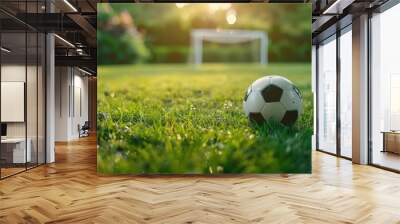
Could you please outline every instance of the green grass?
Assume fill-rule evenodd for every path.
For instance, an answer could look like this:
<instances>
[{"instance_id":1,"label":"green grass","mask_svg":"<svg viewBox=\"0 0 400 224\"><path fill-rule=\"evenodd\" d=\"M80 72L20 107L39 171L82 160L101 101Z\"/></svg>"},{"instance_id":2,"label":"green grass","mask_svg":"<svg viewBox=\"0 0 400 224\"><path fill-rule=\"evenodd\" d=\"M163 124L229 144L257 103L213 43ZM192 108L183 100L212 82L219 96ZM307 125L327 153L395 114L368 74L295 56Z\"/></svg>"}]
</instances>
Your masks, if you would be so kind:
<instances>
[{"instance_id":1,"label":"green grass","mask_svg":"<svg viewBox=\"0 0 400 224\"><path fill-rule=\"evenodd\" d=\"M202 174L233 173L311 173L312 98L311 87L311 73L309 64L271 64L267 66L252 64L210 64L195 68L189 65L156 65L100 66L98 70L98 141L100 146L98 152L98 172L107 174L176 173L198 173ZM243 112L242 102L245 91L253 81L264 75L282 75L293 81L299 88L303 95L304 113L293 127L286 127L278 123L267 123L263 125L250 124Z\"/></svg>"}]
</instances>

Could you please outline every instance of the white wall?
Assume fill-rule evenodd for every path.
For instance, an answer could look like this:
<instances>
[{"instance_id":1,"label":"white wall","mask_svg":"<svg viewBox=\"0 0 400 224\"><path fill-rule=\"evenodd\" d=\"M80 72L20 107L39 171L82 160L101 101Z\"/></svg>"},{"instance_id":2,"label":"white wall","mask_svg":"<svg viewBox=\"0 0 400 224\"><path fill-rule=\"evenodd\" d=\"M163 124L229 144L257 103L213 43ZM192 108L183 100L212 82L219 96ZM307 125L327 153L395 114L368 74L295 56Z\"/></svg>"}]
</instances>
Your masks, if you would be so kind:
<instances>
[{"instance_id":1,"label":"white wall","mask_svg":"<svg viewBox=\"0 0 400 224\"><path fill-rule=\"evenodd\" d=\"M68 122L69 112L69 106L68 104L69 98L68 94L70 81L69 68L65 67L56 67L55 70L55 141L67 141L68 139L69 126Z\"/></svg>"},{"instance_id":2,"label":"white wall","mask_svg":"<svg viewBox=\"0 0 400 224\"><path fill-rule=\"evenodd\" d=\"M88 119L88 78L81 72L78 69L70 67L56 67L56 75L55 108L56 124L55 141L68 141L79 138L78 125L83 125Z\"/></svg>"},{"instance_id":3,"label":"white wall","mask_svg":"<svg viewBox=\"0 0 400 224\"><path fill-rule=\"evenodd\" d=\"M79 133L77 128L78 124L83 125L85 121L88 121L88 78L86 77L81 76L82 74L83 73L79 73L79 75L75 75L74 78L74 82L75 90L74 94L75 104L74 108L75 112L74 115L74 119L72 119L72 135L78 137Z\"/></svg>"}]
</instances>

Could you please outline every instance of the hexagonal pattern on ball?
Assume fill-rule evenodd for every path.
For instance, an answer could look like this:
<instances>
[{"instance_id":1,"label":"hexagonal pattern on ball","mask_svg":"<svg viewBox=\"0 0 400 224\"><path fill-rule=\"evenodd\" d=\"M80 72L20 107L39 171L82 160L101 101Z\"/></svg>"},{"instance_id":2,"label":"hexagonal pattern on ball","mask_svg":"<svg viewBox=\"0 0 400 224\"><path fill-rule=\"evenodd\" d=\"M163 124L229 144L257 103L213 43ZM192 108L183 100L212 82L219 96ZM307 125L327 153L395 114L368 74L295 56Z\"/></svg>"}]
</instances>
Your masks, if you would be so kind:
<instances>
[{"instance_id":1,"label":"hexagonal pattern on ball","mask_svg":"<svg viewBox=\"0 0 400 224\"><path fill-rule=\"evenodd\" d=\"M281 123L283 123L285 125L289 126L293 125L296 121L298 117L298 111L294 110L290 111L286 111L286 112L281 121Z\"/></svg>"},{"instance_id":2,"label":"hexagonal pattern on ball","mask_svg":"<svg viewBox=\"0 0 400 224\"><path fill-rule=\"evenodd\" d=\"M281 101L286 110L299 110L299 108L301 112L302 105L301 98L300 99L296 92L294 91L285 90L282 96Z\"/></svg>"},{"instance_id":3,"label":"hexagonal pattern on ball","mask_svg":"<svg viewBox=\"0 0 400 224\"><path fill-rule=\"evenodd\" d=\"M270 77L266 76L261 78L260 78L253 82L251 86L253 91L260 91L270 84L270 79L271 81Z\"/></svg>"},{"instance_id":4,"label":"hexagonal pattern on ball","mask_svg":"<svg viewBox=\"0 0 400 224\"><path fill-rule=\"evenodd\" d=\"M286 111L286 110L283 105L279 102L276 102L272 103L266 103L262 109L262 111L261 112L265 120L273 120L279 122L281 122L282 119Z\"/></svg>"},{"instance_id":5,"label":"hexagonal pattern on ball","mask_svg":"<svg viewBox=\"0 0 400 224\"><path fill-rule=\"evenodd\" d=\"M261 112L261 110L264 104L265 104L260 92L252 90L248 96L246 101L243 102L243 107L246 114L248 116L250 112Z\"/></svg>"},{"instance_id":6,"label":"hexagonal pattern on ball","mask_svg":"<svg viewBox=\"0 0 400 224\"><path fill-rule=\"evenodd\" d=\"M279 102L283 93L283 89L273 84L271 84L267 86L261 91L261 94L266 102Z\"/></svg>"},{"instance_id":7,"label":"hexagonal pattern on ball","mask_svg":"<svg viewBox=\"0 0 400 224\"><path fill-rule=\"evenodd\" d=\"M258 124L261 124L265 122L265 120L262 114L258 112L250 112L249 115L249 120L252 122L254 122Z\"/></svg>"},{"instance_id":8,"label":"hexagonal pattern on ball","mask_svg":"<svg viewBox=\"0 0 400 224\"><path fill-rule=\"evenodd\" d=\"M280 76L272 76L271 80L270 78L270 83L275 85L279 87L284 90L291 90L293 83L291 81L284 77Z\"/></svg>"}]
</instances>

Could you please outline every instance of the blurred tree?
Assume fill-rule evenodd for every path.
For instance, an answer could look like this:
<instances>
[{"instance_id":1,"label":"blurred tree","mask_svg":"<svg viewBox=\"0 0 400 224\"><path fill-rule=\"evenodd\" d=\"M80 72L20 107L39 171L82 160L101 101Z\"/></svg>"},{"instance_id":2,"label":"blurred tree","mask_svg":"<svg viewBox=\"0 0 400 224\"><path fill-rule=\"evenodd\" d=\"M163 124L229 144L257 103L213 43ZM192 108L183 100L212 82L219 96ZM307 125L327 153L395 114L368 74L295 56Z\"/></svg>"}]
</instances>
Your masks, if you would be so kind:
<instances>
[{"instance_id":1,"label":"blurred tree","mask_svg":"<svg viewBox=\"0 0 400 224\"><path fill-rule=\"evenodd\" d=\"M137 63L145 61L150 54L144 44L141 34L135 28L131 15L126 11L118 13L115 13L109 4L99 4L98 23L98 28L97 35L99 48L98 49L98 64L122 64Z\"/></svg>"},{"instance_id":2,"label":"blurred tree","mask_svg":"<svg viewBox=\"0 0 400 224\"><path fill-rule=\"evenodd\" d=\"M105 16L121 18L121 14L128 13L134 20L138 34L135 36L143 36L145 45L150 53L147 58L149 62L186 62L190 51L190 33L193 28L246 29L261 30L267 32L269 39L268 52L269 60L273 62L299 62L310 61L311 55L311 4L267 4L263 3L229 4L221 4L213 5L201 3L195 4L187 4L178 6L174 4L105 4L99 9L99 23L104 19L108 22L114 20ZM253 48L245 47L240 45L218 48L214 45L204 44L204 56L220 61L228 60L233 61L245 61L249 59L248 55L253 54ZM236 23L231 25L226 22L226 14L228 10L227 5L230 10L235 10L237 17ZM116 45L117 39L101 40L99 35L99 44L108 45ZM108 15L100 15L108 10ZM99 31L105 28L99 26ZM118 54L112 57L119 58Z\"/></svg>"}]
</instances>

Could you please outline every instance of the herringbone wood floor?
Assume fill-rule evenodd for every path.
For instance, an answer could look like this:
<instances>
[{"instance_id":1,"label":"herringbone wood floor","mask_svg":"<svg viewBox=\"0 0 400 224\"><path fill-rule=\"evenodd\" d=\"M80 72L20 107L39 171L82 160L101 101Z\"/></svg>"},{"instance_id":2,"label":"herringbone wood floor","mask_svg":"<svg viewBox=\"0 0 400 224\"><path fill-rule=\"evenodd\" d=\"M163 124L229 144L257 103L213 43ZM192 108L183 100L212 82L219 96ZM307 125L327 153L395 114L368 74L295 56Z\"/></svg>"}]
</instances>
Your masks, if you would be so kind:
<instances>
[{"instance_id":1,"label":"herringbone wood floor","mask_svg":"<svg viewBox=\"0 0 400 224\"><path fill-rule=\"evenodd\" d=\"M248 175L221 177L200 177L196 176L186 177L136 177L132 176L104 177L96 174L96 152L95 139L91 137L77 142L57 145L57 163L40 167L10 178L0 181L0 223L173 223L382 223L400 223L400 175L371 167L352 165L351 162L318 152L313 153L313 175Z\"/></svg>"}]
</instances>

